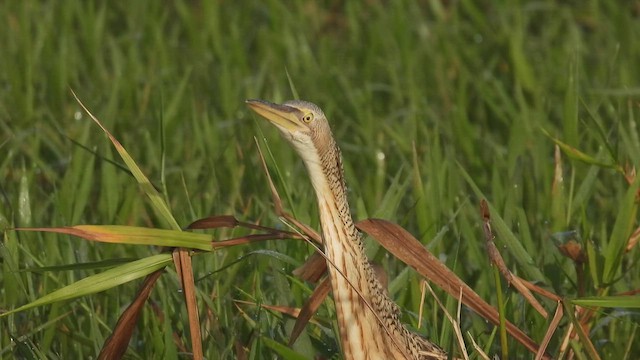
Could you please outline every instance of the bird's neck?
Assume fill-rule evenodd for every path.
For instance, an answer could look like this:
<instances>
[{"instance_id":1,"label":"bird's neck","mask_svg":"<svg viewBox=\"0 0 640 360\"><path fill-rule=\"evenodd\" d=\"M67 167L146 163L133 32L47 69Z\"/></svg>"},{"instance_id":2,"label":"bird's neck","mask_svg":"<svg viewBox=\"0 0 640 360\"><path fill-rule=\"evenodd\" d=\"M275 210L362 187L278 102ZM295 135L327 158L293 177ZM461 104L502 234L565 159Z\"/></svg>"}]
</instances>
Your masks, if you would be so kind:
<instances>
[{"instance_id":1,"label":"bird's neck","mask_svg":"<svg viewBox=\"0 0 640 360\"><path fill-rule=\"evenodd\" d=\"M337 227L341 228L340 235L345 237L344 240L359 244L351 252L366 260L359 234L354 224L350 210L340 150L335 142L331 141L327 146L325 151L320 152L317 172L311 176L312 181L320 206L320 213L322 226L324 232L326 226L331 224ZM330 216L330 218L321 218L324 216Z\"/></svg>"},{"instance_id":2,"label":"bird's neck","mask_svg":"<svg viewBox=\"0 0 640 360\"><path fill-rule=\"evenodd\" d=\"M398 345L398 341L390 343L389 337L399 338L398 330L404 329L398 322L396 306L387 297L368 262L360 235L353 222L348 204L340 151L332 138L330 142L315 158L306 158L305 163L308 169L313 186L317 195L325 252L327 258L343 351L346 359L404 358L407 352ZM388 327L390 321L394 322L392 328Z\"/></svg>"}]
</instances>

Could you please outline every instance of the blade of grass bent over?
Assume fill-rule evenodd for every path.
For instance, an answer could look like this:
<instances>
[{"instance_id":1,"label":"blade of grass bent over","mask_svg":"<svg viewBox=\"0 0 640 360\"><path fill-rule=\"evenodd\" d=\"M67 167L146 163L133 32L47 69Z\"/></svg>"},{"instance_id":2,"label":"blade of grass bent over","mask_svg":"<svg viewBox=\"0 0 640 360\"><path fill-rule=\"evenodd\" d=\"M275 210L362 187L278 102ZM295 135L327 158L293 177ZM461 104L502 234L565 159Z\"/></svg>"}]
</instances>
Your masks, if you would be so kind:
<instances>
[{"instance_id":1,"label":"blade of grass bent over","mask_svg":"<svg viewBox=\"0 0 640 360\"><path fill-rule=\"evenodd\" d=\"M176 230L180 230L180 227L170 211L166 203L159 192L155 188L149 180L144 174L133 159L122 145L86 107L72 90L71 92L76 100L82 108L89 116L103 131L109 138L115 148L133 175L144 192L149 198L152 203L154 209L160 217L170 225L170 227Z\"/></svg>"},{"instance_id":2,"label":"blade of grass bent over","mask_svg":"<svg viewBox=\"0 0 640 360\"><path fill-rule=\"evenodd\" d=\"M4 313L0 315L2 317L32 308L96 293L118 286L149 274L165 267L171 263L171 254L158 254L122 265L82 279L74 283L45 295L30 303Z\"/></svg>"},{"instance_id":3,"label":"blade of grass bent over","mask_svg":"<svg viewBox=\"0 0 640 360\"><path fill-rule=\"evenodd\" d=\"M613 169L618 172L624 174L624 169L619 165L615 163L606 163L599 160L581 151L574 147L569 145L554 137L545 129L541 129L543 133L558 145L568 157L589 164L599 166L604 168L608 168Z\"/></svg>"}]
</instances>

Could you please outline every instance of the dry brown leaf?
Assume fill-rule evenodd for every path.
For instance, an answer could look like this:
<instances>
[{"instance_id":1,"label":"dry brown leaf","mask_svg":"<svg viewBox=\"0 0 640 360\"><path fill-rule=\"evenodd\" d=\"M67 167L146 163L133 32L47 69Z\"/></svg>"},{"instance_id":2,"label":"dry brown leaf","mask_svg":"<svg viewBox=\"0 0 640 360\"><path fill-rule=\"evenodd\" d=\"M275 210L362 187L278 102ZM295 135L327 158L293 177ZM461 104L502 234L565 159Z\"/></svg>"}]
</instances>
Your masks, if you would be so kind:
<instances>
[{"instance_id":1,"label":"dry brown leaf","mask_svg":"<svg viewBox=\"0 0 640 360\"><path fill-rule=\"evenodd\" d=\"M570 240L563 244L557 246L562 255L566 256L572 260L577 264L582 264L587 261L587 257L582 247L579 243L574 240Z\"/></svg>"},{"instance_id":2,"label":"dry brown leaf","mask_svg":"<svg viewBox=\"0 0 640 360\"><path fill-rule=\"evenodd\" d=\"M539 351L536 354L535 360L540 360L544 354L545 351L548 346L553 335L557 329L558 326L563 317L563 305L558 301L555 314L550 324L540 345Z\"/></svg>"},{"instance_id":3,"label":"dry brown leaf","mask_svg":"<svg viewBox=\"0 0 640 360\"><path fill-rule=\"evenodd\" d=\"M211 243L213 248L217 248L233 246L241 245L259 241L271 240L282 239L296 239L300 241L301 237L295 235L291 235L287 233L270 233L266 234L256 234L241 236L239 237L221 241L216 241Z\"/></svg>"},{"instance_id":4,"label":"dry brown leaf","mask_svg":"<svg viewBox=\"0 0 640 360\"><path fill-rule=\"evenodd\" d=\"M548 318L548 313L533 295L529 289L527 288L522 279L512 274L511 279L511 283L536 311L538 311L545 319Z\"/></svg>"},{"instance_id":5,"label":"dry brown leaf","mask_svg":"<svg viewBox=\"0 0 640 360\"><path fill-rule=\"evenodd\" d=\"M630 237L626 246L625 251L628 252L632 250L638 243L640 239L640 228L639 226Z\"/></svg>"},{"instance_id":6,"label":"dry brown leaf","mask_svg":"<svg viewBox=\"0 0 640 360\"><path fill-rule=\"evenodd\" d=\"M298 316L290 337L289 346L293 345L308 323L317 310L329 294L331 287L330 279L327 277L318 285L311 296L307 299Z\"/></svg>"},{"instance_id":7,"label":"dry brown leaf","mask_svg":"<svg viewBox=\"0 0 640 360\"><path fill-rule=\"evenodd\" d=\"M423 246L415 237L398 225L382 219L367 219L357 223L358 228L375 238L387 250L444 290L450 295L457 298L462 291L462 302L467 306L486 319L497 325L499 324L499 316L497 310L487 303L454 273L443 264ZM527 348L535 354L538 350L538 345L516 326L507 321L506 326L509 333Z\"/></svg>"},{"instance_id":8,"label":"dry brown leaf","mask_svg":"<svg viewBox=\"0 0 640 360\"><path fill-rule=\"evenodd\" d=\"M555 162L554 171L554 176L552 184L552 188L551 190L552 196L555 196L561 191L564 178L563 177L563 172L561 152L560 146L556 143L554 154L554 164Z\"/></svg>"},{"instance_id":9,"label":"dry brown leaf","mask_svg":"<svg viewBox=\"0 0 640 360\"><path fill-rule=\"evenodd\" d=\"M214 215L208 217L196 220L186 227L189 229L202 229L229 228L241 227L253 230L262 231L268 234L288 235L292 238L301 238L297 233L273 228L253 223L244 222L239 220L232 215Z\"/></svg>"},{"instance_id":10,"label":"dry brown leaf","mask_svg":"<svg viewBox=\"0 0 640 360\"><path fill-rule=\"evenodd\" d=\"M234 216L230 215L216 215L200 219L193 222L186 227L188 229L204 229L227 228L232 228L238 226L239 222Z\"/></svg>"},{"instance_id":11,"label":"dry brown leaf","mask_svg":"<svg viewBox=\"0 0 640 360\"><path fill-rule=\"evenodd\" d=\"M296 318L299 316L301 310L297 308L294 308L286 306L275 305L261 304L259 305L253 302L241 300L233 300L237 304L245 304L250 305L257 306L274 311Z\"/></svg>"},{"instance_id":12,"label":"dry brown leaf","mask_svg":"<svg viewBox=\"0 0 640 360\"><path fill-rule=\"evenodd\" d=\"M481 214L483 221L483 228L485 236L487 254L491 263L498 268L499 271L507 281L509 285L513 285L527 301L531 304L533 308L541 314L544 318L548 318L548 313L532 294L523 282L524 281L512 273L505 264L504 260L494 242L494 236L491 229L490 220L491 220L489 207L485 199L482 199L480 204Z\"/></svg>"},{"instance_id":13,"label":"dry brown leaf","mask_svg":"<svg viewBox=\"0 0 640 360\"><path fill-rule=\"evenodd\" d=\"M562 298L554 293L551 292L532 283L528 281L521 278L519 278L523 285L533 292L537 293L540 295L557 302L562 300Z\"/></svg>"},{"instance_id":14,"label":"dry brown leaf","mask_svg":"<svg viewBox=\"0 0 640 360\"><path fill-rule=\"evenodd\" d=\"M99 360L121 359L126 351L140 314L157 280L165 270L158 270L147 276L143 283L135 299L121 315L109 338L105 342L98 356Z\"/></svg>"},{"instance_id":15,"label":"dry brown leaf","mask_svg":"<svg viewBox=\"0 0 640 360\"><path fill-rule=\"evenodd\" d=\"M235 355L237 360L247 360L248 358L248 351L244 345L240 342L235 340L234 345L235 351Z\"/></svg>"},{"instance_id":16,"label":"dry brown leaf","mask_svg":"<svg viewBox=\"0 0 640 360\"><path fill-rule=\"evenodd\" d=\"M189 250L182 248L178 248L173 251L173 257L175 266L177 270L185 299L189 321L189 326L191 338L193 359L198 360L203 360L202 341L200 327L199 314L197 304L195 287L191 257Z\"/></svg>"},{"instance_id":17,"label":"dry brown leaf","mask_svg":"<svg viewBox=\"0 0 640 360\"><path fill-rule=\"evenodd\" d=\"M318 282L327 271L327 266L326 261L322 255L315 251L301 266L295 269L292 273L300 279L314 283Z\"/></svg>"}]
</instances>

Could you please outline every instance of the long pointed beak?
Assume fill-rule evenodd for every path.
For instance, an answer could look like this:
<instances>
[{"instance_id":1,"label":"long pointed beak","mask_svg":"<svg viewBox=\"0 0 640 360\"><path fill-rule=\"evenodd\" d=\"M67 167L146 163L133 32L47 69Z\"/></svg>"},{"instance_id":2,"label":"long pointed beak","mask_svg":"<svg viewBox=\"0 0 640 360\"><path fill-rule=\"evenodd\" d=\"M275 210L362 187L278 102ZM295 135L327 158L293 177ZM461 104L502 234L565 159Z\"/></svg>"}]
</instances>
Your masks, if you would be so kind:
<instances>
[{"instance_id":1,"label":"long pointed beak","mask_svg":"<svg viewBox=\"0 0 640 360\"><path fill-rule=\"evenodd\" d=\"M296 108L290 106L271 103L263 100L251 99L245 101L246 103L252 110L272 123L280 127L289 131L303 130L304 128L299 119L301 118L301 112Z\"/></svg>"}]
</instances>

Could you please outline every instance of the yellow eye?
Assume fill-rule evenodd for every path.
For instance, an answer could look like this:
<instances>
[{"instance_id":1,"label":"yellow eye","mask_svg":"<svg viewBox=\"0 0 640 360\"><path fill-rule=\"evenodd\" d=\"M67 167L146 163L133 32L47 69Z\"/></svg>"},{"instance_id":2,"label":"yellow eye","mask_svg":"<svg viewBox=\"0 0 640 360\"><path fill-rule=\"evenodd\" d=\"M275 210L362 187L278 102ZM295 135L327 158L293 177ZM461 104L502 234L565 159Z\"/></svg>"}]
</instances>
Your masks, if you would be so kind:
<instances>
[{"instance_id":1,"label":"yellow eye","mask_svg":"<svg viewBox=\"0 0 640 360\"><path fill-rule=\"evenodd\" d=\"M314 117L313 113L306 113L302 118L302 120L306 123L310 123L314 118Z\"/></svg>"}]
</instances>

